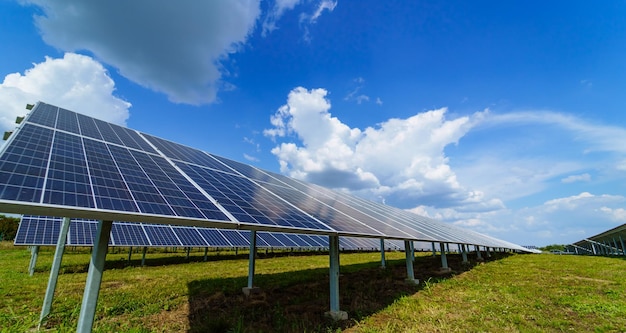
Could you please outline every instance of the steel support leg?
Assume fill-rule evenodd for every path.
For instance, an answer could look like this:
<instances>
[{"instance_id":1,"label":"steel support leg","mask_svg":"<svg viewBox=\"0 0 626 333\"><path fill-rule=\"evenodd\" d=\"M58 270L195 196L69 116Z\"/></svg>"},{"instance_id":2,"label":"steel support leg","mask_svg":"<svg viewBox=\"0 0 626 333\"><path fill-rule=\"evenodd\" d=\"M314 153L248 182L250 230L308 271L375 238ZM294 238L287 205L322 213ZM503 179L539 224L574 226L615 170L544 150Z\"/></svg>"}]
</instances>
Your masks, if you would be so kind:
<instances>
[{"instance_id":1,"label":"steel support leg","mask_svg":"<svg viewBox=\"0 0 626 333\"><path fill-rule=\"evenodd\" d=\"M132 256L132 249L133 251L132 247L129 247L128 263L130 264Z\"/></svg>"},{"instance_id":2,"label":"steel support leg","mask_svg":"<svg viewBox=\"0 0 626 333\"><path fill-rule=\"evenodd\" d=\"M55 290L57 285L58 277L67 238L67 234L70 226L70 218L64 218L62 222L60 233L58 238L48 283L39 322L39 328L50 312Z\"/></svg>"},{"instance_id":3,"label":"steel support leg","mask_svg":"<svg viewBox=\"0 0 626 333\"><path fill-rule=\"evenodd\" d=\"M477 259L479 260L483 260L480 249L481 248L477 245L475 245L475 249L477 253Z\"/></svg>"},{"instance_id":4,"label":"steel support leg","mask_svg":"<svg viewBox=\"0 0 626 333\"><path fill-rule=\"evenodd\" d=\"M253 288L254 277L255 273L255 265L256 243L256 231L251 231L250 236L250 244L249 259L248 282L247 287L249 288Z\"/></svg>"},{"instance_id":5,"label":"steel support leg","mask_svg":"<svg viewBox=\"0 0 626 333\"><path fill-rule=\"evenodd\" d=\"M433 257L436 256L436 249L435 242L431 242L432 246L432 253Z\"/></svg>"},{"instance_id":6,"label":"steel support leg","mask_svg":"<svg viewBox=\"0 0 626 333\"><path fill-rule=\"evenodd\" d=\"M626 248L625 248L623 239L622 238L620 234L619 238L621 246L622 251L622 255L626 256Z\"/></svg>"},{"instance_id":7,"label":"steel support leg","mask_svg":"<svg viewBox=\"0 0 626 333\"><path fill-rule=\"evenodd\" d=\"M141 266L144 267L145 265L145 259L147 251L147 247L143 247L142 255Z\"/></svg>"},{"instance_id":8,"label":"steel support leg","mask_svg":"<svg viewBox=\"0 0 626 333\"><path fill-rule=\"evenodd\" d=\"M445 244L442 242L440 242L440 246L441 256L442 265L441 270L445 271L450 270L447 260Z\"/></svg>"},{"instance_id":9,"label":"steel support leg","mask_svg":"<svg viewBox=\"0 0 626 333\"><path fill-rule=\"evenodd\" d=\"M461 252L462 256L462 262L463 264L467 264L469 263L466 250L465 244L459 244L459 252Z\"/></svg>"},{"instance_id":10,"label":"steel support leg","mask_svg":"<svg viewBox=\"0 0 626 333\"><path fill-rule=\"evenodd\" d=\"M204 261L205 263L208 259L208 247L205 247L204 252Z\"/></svg>"},{"instance_id":11,"label":"steel support leg","mask_svg":"<svg viewBox=\"0 0 626 333\"><path fill-rule=\"evenodd\" d=\"M99 221L97 229L88 273L78 322L77 333L84 333L91 332L93 325L97 303L105 262L112 223L112 221Z\"/></svg>"},{"instance_id":12,"label":"steel support leg","mask_svg":"<svg viewBox=\"0 0 626 333\"><path fill-rule=\"evenodd\" d=\"M339 236L331 235L329 238L329 261L330 265L329 272L330 296L330 311L325 314L334 320L344 320L348 318L348 316L346 312L340 310L339 287L339 273L340 268L339 253Z\"/></svg>"},{"instance_id":13,"label":"steel support leg","mask_svg":"<svg viewBox=\"0 0 626 333\"><path fill-rule=\"evenodd\" d=\"M419 283L419 281L415 279L414 273L413 258L411 246L412 241L409 241L405 240L404 243L405 250L406 264L407 272L407 276L406 280L410 283L415 283L415 284Z\"/></svg>"},{"instance_id":14,"label":"steel support leg","mask_svg":"<svg viewBox=\"0 0 626 333\"><path fill-rule=\"evenodd\" d=\"M31 249L31 259L29 265L29 275L33 277L36 265L36 263L38 258L39 246L33 246Z\"/></svg>"},{"instance_id":15,"label":"steel support leg","mask_svg":"<svg viewBox=\"0 0 626 333\"><path fill-rule=\"evenodd\" d=\"M385 248L385 242L383 238L381 238L380 241L381 259L381 267L384 268L386 267Z\"/></svg>"}]
</instances>

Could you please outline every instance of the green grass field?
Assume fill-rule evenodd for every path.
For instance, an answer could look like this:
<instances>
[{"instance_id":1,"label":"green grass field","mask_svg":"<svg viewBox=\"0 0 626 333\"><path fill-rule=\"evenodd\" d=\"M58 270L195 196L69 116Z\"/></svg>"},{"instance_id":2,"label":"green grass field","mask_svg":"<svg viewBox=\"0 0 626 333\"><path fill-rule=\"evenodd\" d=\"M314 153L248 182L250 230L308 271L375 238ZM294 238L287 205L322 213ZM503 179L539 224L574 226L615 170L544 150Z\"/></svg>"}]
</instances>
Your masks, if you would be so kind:
<instances>
[{"instance_id":1,"label":"green grass field","mask_svg":"<svg viewBox=\"0 0 626 333\"><path fill-rule=\"evenodd\" d=\"M209 261L203 262L203 252L193 252L188 260L184 252L172 253L155 251L148 254L147 267L139 267L141 254L133 254L132 263L128 263L128 252L108 253L96 315L94 332L464 332L626 332L626 259L557 255L507 255L463 267L458 256L452 255L448 258L454 274L438 275L436 271L441 262L425 253L416 258L415 274L421 281L419 286L407 285L403 252L387 253L388 269L379 269L380 253L342 253L340 285L341 308L349 313L350 320L339 323L330 322L322 315L328 308L328 257L324 254L308 253L261 255L257 263L255 284L263 289L260 294L245 299L241 291L247 280L247 254L211 253ZM36 329L48 279L53 253L48 247L40 251L36 272L31 278L27 273L30 254L27 249L4 242L0 246L0 332L24 332ZM68 249L64 257L51 314L41 331L49 332L73 332L77 322L89 258L85 250Z\"/></svg>"}]
</instances>

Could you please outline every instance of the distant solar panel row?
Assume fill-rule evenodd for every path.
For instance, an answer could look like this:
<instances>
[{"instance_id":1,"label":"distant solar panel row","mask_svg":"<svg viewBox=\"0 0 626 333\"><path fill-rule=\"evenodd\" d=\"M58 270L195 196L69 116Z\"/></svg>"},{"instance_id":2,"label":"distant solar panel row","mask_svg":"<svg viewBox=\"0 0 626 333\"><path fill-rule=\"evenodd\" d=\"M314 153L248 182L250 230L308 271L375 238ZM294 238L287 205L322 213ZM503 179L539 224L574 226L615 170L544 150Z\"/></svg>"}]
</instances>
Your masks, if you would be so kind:
<instances>
[{"instance_id":1,"label":"distant solar panel row","mask_svg":"<svg viewBox=\"0 0 626 333\"><path fill-rule=\"evenodd\" d=\"M250 231L192 227L135 223L113 222L109 246L188 247L215 247L220 248L249 247ZM62 218L24 215L21 221L14 241L15 245L31 245L52 246L56 245L60 233ZM328 248L328 240L326 236L270 232L257 232L257 247L262 248ZM69 230L66 244L70 246L92 246L97 227L97 221L77 219L72 219ZM380 244L379 239L374 239L351 237L340 237L340 248L347 250L380 250ZM403 241L386 241L385 245L386 249L397 250L403 249Z\"/></svg>"},{"instance_id":2,"label":"distant solar panel row","mask_svg":"<svg viewBox=\"0 0 626 333\"><path fill-rule=\"evenodd\" d=\"M461 243L526 250L520 246L465 230L392 207L354 197L263 170L195 149L43 103L38 103L14 133L0 155L0 211L6 212L61 216L207 227L248 229L253 228L267 231L350 236L365 236L378 238ZM154 229L155 237L167 237L168 229Z\"/></svg>"}]
</instances>

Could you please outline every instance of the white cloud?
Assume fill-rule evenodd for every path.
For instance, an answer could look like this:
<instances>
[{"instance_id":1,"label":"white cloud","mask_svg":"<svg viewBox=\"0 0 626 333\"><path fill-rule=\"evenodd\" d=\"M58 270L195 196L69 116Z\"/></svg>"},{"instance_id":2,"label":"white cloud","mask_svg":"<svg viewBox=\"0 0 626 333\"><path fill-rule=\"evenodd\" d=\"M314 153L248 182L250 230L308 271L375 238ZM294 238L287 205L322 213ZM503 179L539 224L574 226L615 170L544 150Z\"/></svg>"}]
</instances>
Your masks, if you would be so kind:
<instances>
[{"instance_id":1,"label":"white cloud","mask_svg":"<svg viewBox=\"0 0 626 333\"><path fill-rule=\"evenodd\" d=\"M259 160L259 159L255 157L244 153L244 158L249 161L252 162L258 162Z\"/></svg>"},{"instance_id":2,"label":"white cloud","mask_svg":"<svg viewBox=\"0 0 626 333\"><path fill-rule=\"evenodd\" d=\"M304 40L310 42L311 38L310 37L309 26L317 23L317 19L326 11L331 12L334 10L338 3L336 0L319 0L312 14L306 13L301 13L300 18L300 23L304 28Z\"/></svg>"},{"instance_id":3,"label":"white cloud","mask_svg":"<svg viewBox=\"0 0 626 333\"><path fill-rule=\"evenodd\" d=\"M276 0L273 7L269 10L265 17L264 21L262 25L262 35L265 36L273 31L277 29L276 23L282 16L286 11L294 9L296 5L300 4L303 1L299 0Z\"/></svg>"},{"instance_id":4,"label":"white cloud","mask_svg":"<svg viewBox=\"0 0 626 333\"><path fill-rule=\"evenodd\" d=\"M6 76L0 87L0 104L4 106L0 112L0 118L2 129L7 130L15 126L15 118L26 113L25 107L26 103L44 102L75 111L107 121L124 125L128 117L131 104L113 95L115 88L115 84L101 64L87 56L70 53L66 53L63 58L58 59L46 58L44 62L37 64L23 74L13 73Z\"/></svg>"},{"instance_id":5,"label":"white cloud","mask_svg":"<svg viewBox=\"0 0 626 333\"><path fill-rule=\"evenodd\" d=\"M604 213L608 214L611 219L615 221L619 221L623 223L626 223L626 210L623 208L617 208L601 207L600 210Z\"/></svg>"},{"instance_id":6,"label":"white cloud","mask_svg":"<svg viewBox=\"0 0 626 333\"><path fill-rule=\"evenodd\" d=\"M286 105L281 106L271 120L273 127L263 132L274 140L294 135L302 142L301 146L292 142L282 142L271 151L279 160L282 172L291 176L334 188L347 188L373 198L383 198L388 203L399 207L410 208L423 204L438 206L456 206L465 205L483 209L487 206L501 208L502 202L486 200L480 202L474 198L479 192L468 191L459 184L444 153L445 147L458 141L482 115L481 113L449 120L445 117L446 109L439 109L417 114L405 119L391 119L376 126L363 129L351 128L329 113L331 106L325 89L308 90L301 87L291 90Z\"/></svg>"},{"instance_id":7,"label":"white cloud","mask_svg":"<svg viewBox=\"0 0 626 333\"><path fill-rule=\"evenodd\" d=\"M375 103L378 105L383 105L383 101L378 97L377 96Z\"/></svg>"},{"instance_id":8,"label":"white cloud","mask_svg":"<svg viewBox=\"0 0 626 333\"><path fill-rule=\"evenodd\" d=\"M56 1L30 0L24 2L39 5L45 15L34 17L45 41L52 46L68 51L88 50L102 61L119 69L120 73L129 79L153 90L165 93L172 102L200 104L213 102L221 85L230 86L222 81L221 62L231 54L238 51L252 30L260 13L259 0L192 1L160 2L156 3L148 0L124 2L114 1Z\"/></svg>"},{"instance_id":9,"label":"white cloud","mask_svg":"<svg viewBox=\"0 0 626 333\"><path fill-rule=\"evenodd\" d=\"M591 180L591 176L587 173L583 173L585 174L573 175L571 175L565 178L561 179L561 182L564 183L585 182L589 181Z\"/></svg>"}]
</instances>

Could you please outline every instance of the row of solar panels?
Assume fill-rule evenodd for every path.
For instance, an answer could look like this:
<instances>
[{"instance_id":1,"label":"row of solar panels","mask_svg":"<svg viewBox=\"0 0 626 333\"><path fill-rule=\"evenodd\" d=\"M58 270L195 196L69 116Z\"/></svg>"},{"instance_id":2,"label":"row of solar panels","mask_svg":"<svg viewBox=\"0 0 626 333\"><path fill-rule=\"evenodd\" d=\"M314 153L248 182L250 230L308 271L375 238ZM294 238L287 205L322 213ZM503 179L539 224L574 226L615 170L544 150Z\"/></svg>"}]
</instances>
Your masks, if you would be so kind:
<instances>
[{"instance_id":1,"label":"row of solar panels","mask_svg":"<svg viewBox=\"0 0 626 333\"><path fill-rule=\"evenodd\" d=\"M584 239L571 244L566 247L568 252L583 254L603 254L626 255L626 224L621 225L598 234Z\"/></svg>"},{"instance_id":2,"label":"row of solar panels","mask_svg":"<svg viewBox=\"0 0 626 333\"><path fill-rule=\"evenodd\" d=\"M166 247L205 247L226 248L249 247L250 243L250 231L149 224L137 223L113 222L109 246ZM54 217L32 216L23 216L14 241L15 245L33 245L52 246L56 245L61 229L62 219ZM328 236L272 232L257 232L257 248L328 248ZM72 219L69 229L66 244L72 246L92 246L97 228L97 222L92 220ZM349 237L340 237L340 247L345 250L380 250L380 239ZM385 246L386 250L405 250L403 241L385 240Z\"/></svg>"},{"instance_id":3,"label":"row of solar panels","mask_svg":"<svg viewBox=\"0 0 626 333\"><path fill-rule=\"evenodd\" d=\"M520 246L414 214L406 211L279 175L182 145L39 102L10 138L0 158L0 211L11 213L24 213L134 222L163 223L192 226L320 234L457 243L526 250Z\"/></svg>"}]
</instances>

